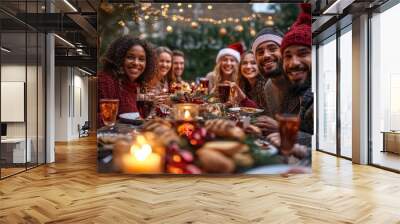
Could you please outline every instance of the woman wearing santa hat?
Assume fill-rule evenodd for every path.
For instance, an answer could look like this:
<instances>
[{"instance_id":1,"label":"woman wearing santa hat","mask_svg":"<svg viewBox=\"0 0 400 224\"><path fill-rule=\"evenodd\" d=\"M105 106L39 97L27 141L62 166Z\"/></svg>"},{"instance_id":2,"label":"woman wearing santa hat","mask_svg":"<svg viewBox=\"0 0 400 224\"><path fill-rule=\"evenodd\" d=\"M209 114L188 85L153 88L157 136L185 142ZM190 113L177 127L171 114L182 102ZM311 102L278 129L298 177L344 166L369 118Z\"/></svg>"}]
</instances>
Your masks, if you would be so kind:
<instances>
[{"instance_id":1,"label":"woman wearing santa hat","mask_svg":"<svg viewBox=\"0 0 400 224\"><path fill-rule=\"evenodd\" d=\"M240 61L240 56L241 52L237 44L232 44L227 47L220 50L217 55L216 60L216 65L213 71L207 74L206 78L209 80L209 85L210 93L215 93L217 85L226 81L235 82L238 76L238 65Z\"/></svg>"}]
</instances>

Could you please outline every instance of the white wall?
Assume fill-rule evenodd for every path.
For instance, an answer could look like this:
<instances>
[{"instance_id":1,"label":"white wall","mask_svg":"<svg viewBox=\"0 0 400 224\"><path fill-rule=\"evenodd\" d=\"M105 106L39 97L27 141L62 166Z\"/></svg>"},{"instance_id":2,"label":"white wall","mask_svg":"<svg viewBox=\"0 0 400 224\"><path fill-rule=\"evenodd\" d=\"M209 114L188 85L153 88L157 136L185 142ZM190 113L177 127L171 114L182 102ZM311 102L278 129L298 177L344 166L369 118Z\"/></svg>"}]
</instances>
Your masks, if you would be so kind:
<instances>
[{"instance_id":1,"label":"white wall","mask_svg":"<svg viewBox=\"0 0 400 224\"><path fill-rule=\"evenodd\" d=\"M45 124L43 111L44 109L44 95L43 80L42 67L38 67L29 65L25 68L25 64L3 64L1 67L1 81L14 81L25 82L27 94L26 99L26 107L21 110L26 110L27 118L26 122L7 122L7 138L25 138L25 134L29 140L30 139L32 155L32 162L36 162L36 158L39 158L39 163L44 163L44 133L44 124ZM12 111L7 111L10 108L1 108L2 112L6 111L12 113ZM39 156L37 157L37 151L38 149Z\"/></svg>"},{"instance_id":2,"label":"white wall","mask_svg":"<svg viewBox=\"0 0 400 224\"><path fill-rule=\"evenodd\" d=\"M56 80L55 87L56 85L55 98L55 123L56 127L55 138L56 141L67 141L79 138L78 137L78 124L83 125L85 121L88 121L88 78L83 76L84 74L75 68L69 67L56 67Z\"/></svg>"}]
</instances>

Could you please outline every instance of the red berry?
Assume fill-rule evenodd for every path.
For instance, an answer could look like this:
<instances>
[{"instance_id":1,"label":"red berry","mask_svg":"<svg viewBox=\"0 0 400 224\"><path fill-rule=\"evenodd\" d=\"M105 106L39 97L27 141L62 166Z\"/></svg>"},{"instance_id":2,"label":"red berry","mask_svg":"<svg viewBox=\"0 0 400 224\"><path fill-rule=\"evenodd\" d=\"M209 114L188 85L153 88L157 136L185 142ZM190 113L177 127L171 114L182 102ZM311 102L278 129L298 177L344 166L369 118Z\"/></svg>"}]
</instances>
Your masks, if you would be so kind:
<instances>
[{"instance_id":1,"label":"red berry","mask_svg":"<svg viewBox=\"0 0 400 224\"><path fill-rule=\"evenodd\" d=\"M184 161L189 163L193 162L193 156L191 152L185 150L181 150L180 152L180 156L182 157Z\"/></svg>"}]
</instances>

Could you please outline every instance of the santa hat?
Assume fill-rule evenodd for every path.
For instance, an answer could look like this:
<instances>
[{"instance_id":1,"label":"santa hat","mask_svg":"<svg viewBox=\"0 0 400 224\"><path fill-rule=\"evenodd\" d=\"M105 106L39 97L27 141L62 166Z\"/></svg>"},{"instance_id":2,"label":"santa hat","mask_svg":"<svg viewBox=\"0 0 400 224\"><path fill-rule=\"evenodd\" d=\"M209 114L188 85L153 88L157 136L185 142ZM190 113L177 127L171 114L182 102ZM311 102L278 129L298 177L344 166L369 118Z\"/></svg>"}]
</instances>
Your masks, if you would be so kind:
<instances>
[{"instance_id":1,"label":"santa hat","mask_svg":"<svg viewBox=\"0 0 400 224\"><path fill-rule=\"evenodd\" d=\"M257 47L261 44L267 41L272 41L276 43L280 46L282 41L283 35L279 30L267 28L264 28L257 34L253 43L252 44L252 51L255 55Z\"/></svg>"},{"instance_id":2,"label":"santa hat","mask_svg":"<svg viewBox=\"0 0 400 224\"><path fill-rule=\"evenodd\" d=\"M240 42L229 45L227 48L225 48L221 49L218 53L216 59L217 64L219 60L222 56L229 55L233 57L239 62L240 62L240 60L241 50L243 53L243 46L238 46L242 44Z\"/></svg>"},{"instance_id":3,"label":"santa hat","mask_svg":"<svg viewBox=\"0 0 400 224\"><path fill-rule=\"evenodd\" d=\"M312 42L311 23L312 19L311 14L311 4L307 3L304 3L300 4L302 11L299 15L295 23L291 26L290 30L286 33L282 41L281 48L281 52L283 53L285 49L289 46L294 45L300 45L307 46L311 48Z\"/></svg>"},{"instance_id":4,"label":"santa hat","mask_svg":"<svg viewBox=\"0 0 400 224\"><path fill-rule=\"evenodd\" d=\"M244 48L246 48L242 42L237 42L229 45L228 44L228 48L230 48L235 50L239 52L241 56L246 49Z\"/></svg>"}]
</instances>

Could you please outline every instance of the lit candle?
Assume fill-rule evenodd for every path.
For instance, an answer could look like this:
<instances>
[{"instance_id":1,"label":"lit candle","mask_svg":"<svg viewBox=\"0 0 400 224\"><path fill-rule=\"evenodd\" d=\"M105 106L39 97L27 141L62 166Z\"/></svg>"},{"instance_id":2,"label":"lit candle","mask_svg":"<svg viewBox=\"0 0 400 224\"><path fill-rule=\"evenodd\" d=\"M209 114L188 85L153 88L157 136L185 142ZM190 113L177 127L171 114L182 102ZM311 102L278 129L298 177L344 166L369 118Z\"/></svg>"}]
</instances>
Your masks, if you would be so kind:
<instances>
[{"instance_id":1,"label":"lit candle","mask_svg":"<svg viewBox=\"0 0 400 224\"><path fill-rule=\"evenodd\" d=\"M137 143L131 146L130 153L124 155L123 160L123 171L126 173L141 173L145 174L152 173L161 173L163 169L162 166L162 157L158 154L153 152L151 145L145 142L145 138L137 137Z\"/></svg>"},{"instance_id":2,"label":"lit candle","mask_svg":"<svg viewBox=\"0 0 400 224\"><path fill-rule=\"evenodd\" d=\"M175 104L174 107L174 117L176 121L183 121L185 122L190 121L194 121L198 115L199 107L199 105L191 103L183 103L181 104Z\"/></svg>"},{"instance_id":3,"label":"lit candle","mask_svg":"<svg viewBox=\"0 0 400 224\"><path fill-rule=\"evenodd\" d=\"M185 110L184 115L184 120L187 121L193 120L192 119L190 112L187 110Z\"/></svg>"}]
</instances>

